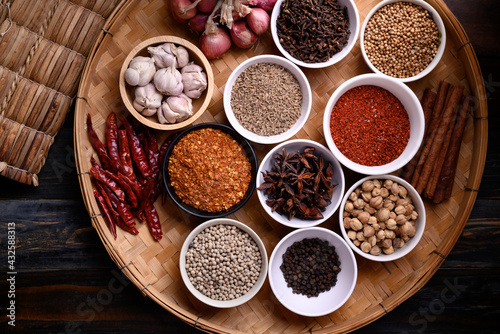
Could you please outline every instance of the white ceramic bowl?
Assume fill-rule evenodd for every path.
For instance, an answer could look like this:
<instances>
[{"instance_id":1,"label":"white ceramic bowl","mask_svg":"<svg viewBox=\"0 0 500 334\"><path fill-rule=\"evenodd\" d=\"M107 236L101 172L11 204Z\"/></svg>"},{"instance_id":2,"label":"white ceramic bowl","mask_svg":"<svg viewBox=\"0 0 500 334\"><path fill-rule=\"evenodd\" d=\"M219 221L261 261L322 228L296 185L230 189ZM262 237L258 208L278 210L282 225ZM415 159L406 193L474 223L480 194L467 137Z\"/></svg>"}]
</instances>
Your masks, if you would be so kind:
<instances>
[{"instance_id":1,"label":"white ceramic bowl","mask_svg":"<svg viewBox=\"0 0 500 334\"><path fill-rule=\"evenodd\" d=\"M265 247L259 236L248 226L236 220L224 218L217 218L205 222L196 227L188 236L185 240L181 249L179 261L179 265L182 279L190 292L199 300L208 305L220 308L229 308L238 306L248 301L257 294L266 279L268 267L268 259ZM262 265L259 277L254 286L244 295L232 300L222 301L212 299L203 294L193 286L189 279L185 268L186 262L186 253L192 240L203 230L211 226L220 224L229 225L233 225L250 235L259 248L262 260Z\"/></svg>"},{"instance_id":2,"label":"white ceramic bowl","mask_svg":"<svg viewBox=\"0 0 500 334\"><path fill-rule=\"evenodd\" d=\"M413 3L419 5L431 13L432 18L436 24L439 31L441 33L440 42L436 56L434 58L424 70L417 74L417 75L405 78L394 78L402 82L408 82L415 81L422 78L431 72L438 64L444 52L446 45L446 30L443 21L438 13L431 5L424 1L420 0L405 0L403 1ZM376 68L368 59L364 45L364 35L367 23L377 10L386 5L398 2L403 2L400 0L385 0L373 7L366 17L361 27L360 40L361 52L365 61L372 71L379 74L390 77L392 77L383 73Z\"/></svg>"},{"instance_id":3,"label":"white ceramic bowl","mask_svg":"<svg viewBox=\"0 0 500 334\"><path fill-rule=\"evenodd\" d=\"M393 261L405 256L413 250L419 242L425 230L426 220L426 213L424 204L422 199L415 189L406 181L394 175L379 175L375 176L368 176L356 182L346 193L340 206L339 217L340 229L343 237L349 246L359 255L370 260L381 262ZM343 225L343 220L342 215L347 200L349 196L356 188L361 186L364 181L378 179L382 181L388 179L398 183L406 188L416 210L418 214L418 218L415 222L415 226L416 232L415 236L409 239L402 248L396 249L393 253L389 255L382 253L378 255L374 255L364 252L358 247L354 245L347 235L346 229Z\"/></svg>"},{"instance_id":4,"label":"white ceramic bowl","mask_svg":"<svg viewBox=\"0 0 500 334\"><path fill-rule=\"evenodd\" d=\"M224 91L223 98L225 113L230 123L235 130L248 140L258 143L265 144L275 144L286 140L292 137L300 130L307 120L311 110L312 104L312 92L308 80L300 68L285 58L273 55L260 55L248 59L235 68L227 80ZM278 135L266 136L259 135L244 128L236 118L231 107L231 97L233 85L238 77L244 70L253 65L260 63L270 63L277 64L289 70L297 79L303 93L302 108L301 115L295 124L287 131Z\"/></svg>"},{"instance_id":5,"label":"white ceramic bowl","mask_svg":"<svg viewBox=\"0 0 500 334\"><path fill-rule=\"evenodd\" d=\"M294 217L290 220L287 216L284 216L276 212L272 212L270 207L266 203L267 197L262 190L257 190L259 201L266 212L276 221L286 226L294 228L302 228L315 226L321 224L333 215L339 206L345 189L344 173L340 164L330 151L324 146L312 140L300 139L295 139L279 144L269 151L262 161L259 167L256 180L256 187L259 187L264 181L262 173L271 170L275 160L275 153L281 153L284 147L287 154L298 151L302 151L308 147L314 147L316 156L323 155L325 167L329 161L334 169L334 174L331 182L338 185L334 189L331 204L327 206L323 214L323 219L313 220L305 220L300 218Z\"/></svg>"},{"instance_id":6,"label":"white ceramic bowl","mask_svg":"<svg viewBox=\"0 0 500 334\"><path fill-rule=\"evenodd\" d=\"M332 231L321 227L312 227L310 228L295 230L284 237L277 245L274 249L270 258L268 275L271 288L278 300L288 309L300 315L311 317L319 317L333 312L339 308L348 300L352 293L356 283L358 270L356 260L352 251L344 240L338 235ZM299 294L294 294L291 288L288 287L280 267L282 263L282 256L293 243L308 238L317 238L322 240L326 240L330 245L334 246L340 261L340 271L337 277L336 285L328 291L321 293L316 297L307 298L309 297Z\"/></svg>"},{"instance_id":7,"label":"white ceramic bowl","mask_svg":"<svg viewBox=\"0 0 500 334\"><path fill-rule=\"evenodd\" d=\"M274 43L281 53L288 59L301 67L314 68L322 68L330 66L342 60L352 49L356 43L358 37L360 24L359 13L354 1L350 0L338 0L338 2L342 7L346 7L348 13L350 28L349 26L350 34L348 42L341 51L332 56L328 61L319 63L307 63L293 57L289 52L284 49L279 41L279 38L277 32L277 20L281 10L281 3L285 0L278 0L273 9L271 16L271 23L270 27Z\"/></svg>"},{"instance_id":8,"label":"white ceramic bowl","mask_svg":"<svg viewBox=\"0 0 500 334\"><path fill-rule=\"evenodd\" d=\"M328 146L339 162L348 168L356 172L368 175L378 175L391 173L402 167L410 161L417 152L423 139L425 124L424 116L421 104L413 91L403 83L391 77L378 74L364 74L349 79L336 89L329 100L325 109L323 121L323 129L325 138ZM393 161L384 165L376 166L368 166L359 164L352 161L339 151L333 139L330 130L330 124L331 112L337 101L344 93L353 88L364 85L371 85L378 86L387 90L400 100L408 114L410 125L410 137L406 147L400 156Z\"/></svg>"}]
</instances>

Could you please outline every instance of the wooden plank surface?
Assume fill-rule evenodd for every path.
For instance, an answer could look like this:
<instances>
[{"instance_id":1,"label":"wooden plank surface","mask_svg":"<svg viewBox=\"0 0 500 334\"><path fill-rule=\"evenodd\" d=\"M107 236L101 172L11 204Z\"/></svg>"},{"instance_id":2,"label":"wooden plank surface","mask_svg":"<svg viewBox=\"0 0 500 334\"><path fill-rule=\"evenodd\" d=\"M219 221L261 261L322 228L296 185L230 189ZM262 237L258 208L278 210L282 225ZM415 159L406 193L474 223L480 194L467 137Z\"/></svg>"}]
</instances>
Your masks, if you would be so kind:
<instances>
[{"instance_id":1,"label":"wooden plank surface","mask_svg":"<svg viewBox=\"0 0 500 334\"><path fill-rule=\"evenodd\" d=\"M9 288L5 279L7 271L7 224L15 221L18 245L16 252L16 330L25 333L194 333L193 328L142 295L133 284L122 276L108 255L91 224L82 200L74 164L72 129L73 120L71 115L56 138L44 167L39 175L40 186L35 188L0 178L0 236L1 244L0 280L1 311L4 312ZM500 149L498 145L500 134L500 70L498 65L500 58L500 22L495 16L500 6L496 0L484 0L479 3L463 0L444 0L464 26L478 55L488 96L489 114L489 145L483 179L473 211L459 240L438 271L421 290L388 314L357 332L362 333L469 333L473 331L480 333L497 333L500 290L500 256L496 246L500 232L500 178L499 171ZM13 330L5 321L4 313L0 330Z\"/></svg>"}]
</instances>

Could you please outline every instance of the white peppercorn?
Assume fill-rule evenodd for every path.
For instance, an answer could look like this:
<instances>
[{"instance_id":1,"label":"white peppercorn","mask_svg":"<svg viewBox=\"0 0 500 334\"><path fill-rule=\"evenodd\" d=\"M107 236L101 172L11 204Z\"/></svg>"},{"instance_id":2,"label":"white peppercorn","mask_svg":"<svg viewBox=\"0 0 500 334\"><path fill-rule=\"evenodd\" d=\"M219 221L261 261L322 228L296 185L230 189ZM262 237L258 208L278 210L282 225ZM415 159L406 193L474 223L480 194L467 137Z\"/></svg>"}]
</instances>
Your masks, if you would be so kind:
<instances>
[{"instance_id":1,"label":"white peppercorn","mask_svg":"<svg viewBox=\"0 0 500 334\"><path fill-rule=\"evenodd\" d=\"M247 293L257 280L260 274L262 263L261 255L258 247L254 240L245 232L233 225L218 224L208 227L199 233L192 241L186 254L186 271L191 282L196 289L208 297L215 300L231 300Z\"/></svg>"}]
</instances>

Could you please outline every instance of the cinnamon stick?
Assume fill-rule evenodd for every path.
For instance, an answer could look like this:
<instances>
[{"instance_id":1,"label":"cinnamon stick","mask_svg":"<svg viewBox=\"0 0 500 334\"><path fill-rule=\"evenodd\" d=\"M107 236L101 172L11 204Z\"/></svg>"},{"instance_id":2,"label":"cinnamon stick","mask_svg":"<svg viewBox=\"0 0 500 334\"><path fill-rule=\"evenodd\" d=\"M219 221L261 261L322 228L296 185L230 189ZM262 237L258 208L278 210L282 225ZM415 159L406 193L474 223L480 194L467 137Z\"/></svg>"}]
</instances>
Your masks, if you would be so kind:
<instances>
[{"instance_id":1,"label":"cinnamon stick","mask_svg":"<svg viewBox=\"0 0 500 334\"><path fill-rule=\"evenodd\" d=\"M448 151L446 155L436 190L432 199L433 203L437 204L451 197L451 193L453 187L458 160L462 140L470 110L472 99L471 97L466 97L458 113L456 125L453 132Z\"/></svg>"},{"instance_id":2,"label":"cinnamon stick","mask_svg":"<svg viewBox=\"0 0 500 334\"><path fill-rule=\"evenodd\" d=\"M442 116L438 126L436 129L436 133L429 151L427 159L422 169L422 172L418 180L416 190L420 195L426 186L431 174L445 138L446 132L449 126L450 122L454 121L453 117L454 113L460 102L464 87L460 85L452 88L451 94L449 100L448 100Z\"/></svg>"},{"instance_id":3,"label":"cinnamon stick","mask_svg":"<svg viewBox=\"0 0 500 334\"><path fill-rule=\"evenodd\" d=\"M422 102L422 107L424 115L425 121L424 135L424 139L421 144L418 151L412 159L405 165L403 169L402 176L407 182L410 182L416 167L420 155L423 148L428 128L432 114L433 108L437 97L437 93L428 88L426 88L423 95Z\"/></svg>"},{"instance_id":4,"label":"cinnamon stick","mask_svg":"<svg viewBox=\"0 0 500 334\"><path fill-rule=\"evenodd\" d=\"M427 198L432 199L434 195L435 190L440 177L441 171L444 164L450 143L458 112L459 106L453 110L454 111L451 117L451 121L445 134L444 140L441 148L438 154L434 168L432 170L431 175L427 184L425 188L424 196Z\"/></svg>"},{"instance_id":5,"label":"cinnamon stick","mask_svg":"<svg viewBox=\"0 0 500 334\"><path fill-rule=\"evenodd\" d=\"M451 85L447 82L441 81L439 86L437 95L435 103L433 108L431 120L429 126L423 148L411 179L411 185L416 188L418 181L426 160L434 139L439 121L441 117L446 101L449 97L451 90Z\"/></svg>"}]
</instances>

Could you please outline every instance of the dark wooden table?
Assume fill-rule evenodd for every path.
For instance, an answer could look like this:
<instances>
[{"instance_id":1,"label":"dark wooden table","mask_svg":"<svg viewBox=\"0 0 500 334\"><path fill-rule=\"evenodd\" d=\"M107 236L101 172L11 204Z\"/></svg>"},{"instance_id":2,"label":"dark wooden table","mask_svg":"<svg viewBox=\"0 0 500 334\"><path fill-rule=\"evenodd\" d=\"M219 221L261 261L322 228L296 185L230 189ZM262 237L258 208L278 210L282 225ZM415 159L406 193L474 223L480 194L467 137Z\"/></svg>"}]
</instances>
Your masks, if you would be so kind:
<instances>
[{"instance_id":1,"label":"dark wooden table","mask_svg":"<svg viewBox=\"0 0 500 334\"><path fill-rule=\"evenodd\" d=\"M136 287L123 277L108 255L91 224L82 199L75 168L73 148L73 117L70 116L55 139L45 166L39 176L40 186L36 188L25 186L0 177L0 300L1 332L16 330L26 333L148 333L152 332L191 333L196 331L148 298L143 297ZM387 315L358 331L362 333L471 333L500 333L500 253L497 239L500 234L500 118L500 19L500 2L496 0L444 0L466 29L478 56L488 96L489 114L489 145L482 183L472 212L463 232L454 248L438 271L422 289ZM15 264L15 299L7 296L11 287L8 280L8 231L10 223L14 223L17 242ZM7 325L7 302L14 299L16 304L15 328Z\"/></svg>"}]
</instances>

